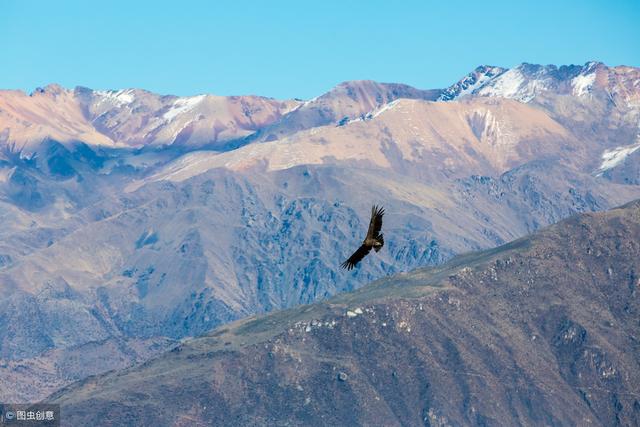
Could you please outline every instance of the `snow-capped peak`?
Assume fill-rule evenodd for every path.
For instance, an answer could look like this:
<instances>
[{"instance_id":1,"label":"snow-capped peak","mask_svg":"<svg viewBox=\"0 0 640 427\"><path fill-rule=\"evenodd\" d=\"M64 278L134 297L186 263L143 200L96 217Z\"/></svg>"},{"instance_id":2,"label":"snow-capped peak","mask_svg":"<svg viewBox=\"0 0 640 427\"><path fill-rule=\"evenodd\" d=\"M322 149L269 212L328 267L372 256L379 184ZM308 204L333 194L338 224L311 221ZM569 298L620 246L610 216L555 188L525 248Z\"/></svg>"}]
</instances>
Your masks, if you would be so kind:
<instances>
[{"instance_id":1,"label":"snow-capped peak","mask_svg":"<svg viewBox=\"0 0 640 427\"><path fill-rule=\"evenodd\" d=\"M444 90L438 100L450 101L469 94L481 96L498 97L513 99L526 103L531 101L542 93L552 91L579 96L591 93L592 88L596 81L596 74L598 67L604 66L602 63L591 61L582 66L576 65L563 66L559 67L552 65L547 66L523 63L516 67L506 70L499 67L479 67L454 85Z\"/></svg>"},{"instance_id":2,"label":"snow-capped peak","mask_svg":"<svg viewBox=\"0 0 640 427\"><path fill-rule=\"evenodd\" d=\"M521 64L520 66L510 69L486 84L476 92L478 95L487 96L502 97L517 100L524 103L527 103L534 99L540 92L550 89L552 86L552 78L542 69L530 69L529 64Z\"/></svg>"},{"instance_id":3,"label":"snow-capped peak","mask_svg":"<svg viewBox=\"0 0 640 427\"><path fill-rule=\"evenodd\" d=\"M135 99L134 89L125 89L116 91L115 90L103 91L95 91L94 94L101 98L99 102L108 102L115 105L119 107L125 105L133 103Z\"/></svg>"},{"instance_id":4,"label":"snow-capped peak","mask_svg":"<svg viewBox=\"0 0 640 427\"><path fill-rule=\"evenodd\" d=\"M602 65L601 63L592 61L585 64L581 72L575 77L571 81L571 85L573 89L573 94L576 96L582 96L591 93L594 84L596 80L596 70L598 66Z\"/></svg>"},{"instance_id":5,"label":"snow-capped peak","mask_svg":"<svg viewBox=\"0 0 640 427\"><path fill-rule=\"evenodd\" d=\"M476 68L475 70L464 77L456 83L443 91L437 100L446 101L450 101L475 92L479 88L489 81L505 72L506 68L484 65Z\"/></svg>"}]
</instances>

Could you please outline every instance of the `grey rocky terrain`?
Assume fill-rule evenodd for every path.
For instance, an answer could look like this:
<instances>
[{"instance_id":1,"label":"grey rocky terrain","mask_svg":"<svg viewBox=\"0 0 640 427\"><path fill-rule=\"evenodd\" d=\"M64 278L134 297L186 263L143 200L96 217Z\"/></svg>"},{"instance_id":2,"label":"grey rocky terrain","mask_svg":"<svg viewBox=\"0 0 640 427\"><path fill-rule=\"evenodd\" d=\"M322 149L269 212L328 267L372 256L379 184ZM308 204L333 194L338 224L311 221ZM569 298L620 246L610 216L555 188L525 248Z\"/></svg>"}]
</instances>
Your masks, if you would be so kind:
<instances>
[{"instance_id":1,"label":"grey rocky terrain","mask_svg":"<svg viewBox=\"0 0 640 427\"><path fill-rule=\"evenodd\" d=\"M126 425L153 426L211 425L240 426L283 425L441 425L637 425L640 421L640 299L640 200L606 212L578 215L498 248L459 256L442 265L391 276L323 302L233 322L199 338L187 340L169 352L142 365L81 381L51 396L53 401L62 405L66 425Z\"/></svg>"}]
</instances>

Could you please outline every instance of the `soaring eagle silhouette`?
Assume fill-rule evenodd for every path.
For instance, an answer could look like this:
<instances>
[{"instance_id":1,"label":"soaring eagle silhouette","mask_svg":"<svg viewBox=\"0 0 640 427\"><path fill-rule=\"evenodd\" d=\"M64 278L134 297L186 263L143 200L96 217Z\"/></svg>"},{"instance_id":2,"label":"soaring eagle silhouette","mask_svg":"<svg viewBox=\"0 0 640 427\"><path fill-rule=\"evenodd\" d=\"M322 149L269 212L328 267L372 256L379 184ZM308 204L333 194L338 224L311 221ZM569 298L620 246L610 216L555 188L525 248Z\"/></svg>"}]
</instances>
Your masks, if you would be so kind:
<instances>
[{"instance_id":1,"label":"soaring eagle silhouette","mask_svg":"<svg viewBox=\"0 0 640 427\"><path fill-rule=\"evenodd\" d=\"M367 234L362 244L345 262L341 264L341 267L350 270L368 254L372 248L377 252L383 247L384 243L383 234L380 233L382 225L382 218L385 212L384 208L374 205L372 209L370 222Z\"/></svg>"}]
</instances>

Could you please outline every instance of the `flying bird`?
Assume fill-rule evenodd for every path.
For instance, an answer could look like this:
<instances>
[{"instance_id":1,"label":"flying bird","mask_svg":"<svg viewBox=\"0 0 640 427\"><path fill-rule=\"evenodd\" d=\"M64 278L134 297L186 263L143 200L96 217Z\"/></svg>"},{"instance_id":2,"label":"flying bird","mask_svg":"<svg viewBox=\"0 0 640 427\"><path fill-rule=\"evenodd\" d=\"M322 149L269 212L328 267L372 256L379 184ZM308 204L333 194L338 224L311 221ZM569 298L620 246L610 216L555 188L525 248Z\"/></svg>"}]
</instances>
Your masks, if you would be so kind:
<instances>
[{"instance_id":1,"label":"flying bird","mask_svg":"<svg viewBox=\"0 0 640 427\"><path fill-rule=\"evenodd\" d=\"M350 270L354 268L358 262L359 262L370 252L372 248L377 252L383 247L384 243L383 234L380 233L382 225L382 218L385 212L384 208L374 205L372 209L370 222L367 234L362 244L345 262L341 264L341 267Z\"/></svg>"}]
</instances>

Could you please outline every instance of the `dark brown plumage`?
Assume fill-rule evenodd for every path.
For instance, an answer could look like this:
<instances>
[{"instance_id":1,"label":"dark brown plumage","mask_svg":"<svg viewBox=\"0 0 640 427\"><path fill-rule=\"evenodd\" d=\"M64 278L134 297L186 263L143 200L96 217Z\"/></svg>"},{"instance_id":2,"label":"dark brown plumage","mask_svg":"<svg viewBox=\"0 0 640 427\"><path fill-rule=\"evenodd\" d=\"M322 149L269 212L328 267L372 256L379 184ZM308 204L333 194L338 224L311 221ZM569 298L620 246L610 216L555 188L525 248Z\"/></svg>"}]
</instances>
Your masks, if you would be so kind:
<instances>
[{"instance_id":1,"label":"dark brown plumage","mask_svg":"<svg viewBox=\"0 0 640 427\"><path fill-rule=\"evenodd\" d=\"M368 254L372 248L377 252L383 247L384 243L383 234L380 233L382 225L382 218L385 212L384 208L374 205L372 209L370 222L367 234L362 244L345 262L341 264L341 267L350 270Z\"/></svg>"}]
</instances>

